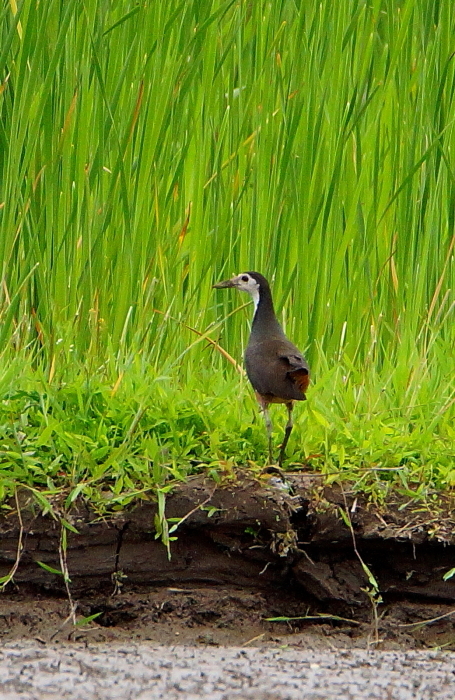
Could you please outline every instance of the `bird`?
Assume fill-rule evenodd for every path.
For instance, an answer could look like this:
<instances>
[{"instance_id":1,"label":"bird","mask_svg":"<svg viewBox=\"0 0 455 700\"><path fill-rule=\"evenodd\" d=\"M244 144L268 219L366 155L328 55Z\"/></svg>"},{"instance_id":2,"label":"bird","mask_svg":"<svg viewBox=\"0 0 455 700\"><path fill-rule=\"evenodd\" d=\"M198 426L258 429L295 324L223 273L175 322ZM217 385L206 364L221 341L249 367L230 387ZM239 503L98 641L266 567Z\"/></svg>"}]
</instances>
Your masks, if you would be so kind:
<instances>
[{"instance_id":1,"label":"bird","mask_svg":"<svg viewBox=\"0 0 455 700\"><path fill-rule=\"evenodd\" d=\"M309 365L299 350L286 336L275 314L271 290L267 279L258 272L251 271L241 273L228 280L222 281L213 285L215 289L232 288L247 292L251 296L254 303L254 312L250 335L244 356L245 367L248 378L254 390L261 410L264 416L268 437L269 464L273 464L272 425L269 410L270 403L282 403L286 405L288 412L288 419L285 429L284 438L280 448L278 464L281 467L293 425L292 413L295 401L307 400L305 393L309 385L310 377Z\"/></svg>"}]
</instances>

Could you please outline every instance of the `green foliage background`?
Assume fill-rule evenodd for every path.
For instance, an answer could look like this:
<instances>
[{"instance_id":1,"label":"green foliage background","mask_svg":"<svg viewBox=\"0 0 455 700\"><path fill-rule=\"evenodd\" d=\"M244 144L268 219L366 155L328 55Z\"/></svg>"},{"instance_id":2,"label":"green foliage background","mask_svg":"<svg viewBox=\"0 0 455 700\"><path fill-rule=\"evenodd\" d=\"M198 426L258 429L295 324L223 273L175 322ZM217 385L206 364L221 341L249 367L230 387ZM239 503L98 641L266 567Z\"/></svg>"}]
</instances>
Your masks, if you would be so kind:
<instances>
[{"instance_id":1,"label":"green foliage background","mask_svg":"<svg viewBox=\"0 0 455 700\"><path fill-rule=\"evenodd\" d=\"M251 311L235 293L213 291L213 282L244 270L259 270L272 280L277 310L288 334L307 354L314 375L308 403L300 407L289 453L291 460L356 480L358 486L381 496L392 485L413 495L455 483L454 240L454 90L455 10L451 3L431 0L247 1L202 0L129 2L120 0L3 0L1 17L0 66L0 310L1 486L8 494L17 482L51 490L68 488L70 502L81 491L90 497L124 500L204 465L264 464L266 439L247 383L206 338L208 334L240 362ZM285 417L277 407L275 416L280 425Z\"/></svg>"}]
</instances>

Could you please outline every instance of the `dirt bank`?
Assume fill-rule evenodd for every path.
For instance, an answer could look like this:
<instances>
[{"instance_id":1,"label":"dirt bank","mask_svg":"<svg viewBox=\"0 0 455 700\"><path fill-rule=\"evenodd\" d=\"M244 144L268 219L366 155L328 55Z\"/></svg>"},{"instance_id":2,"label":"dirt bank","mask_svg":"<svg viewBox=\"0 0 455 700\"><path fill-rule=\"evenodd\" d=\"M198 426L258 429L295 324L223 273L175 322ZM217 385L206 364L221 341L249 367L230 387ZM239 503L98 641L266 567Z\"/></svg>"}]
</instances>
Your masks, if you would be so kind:
<instances>
[{"instance_id":1,"label":"dirt bank","mask_svg":"<svg viewBox=\"0 0 455 700\"><path fill-rule=\"evenodd\" d=\"M372 634L383 638L383 644L451 646L454 635L451 612L455 601L455 580L443 581L443 574L455 565L455 527L449 502L427 512L418 502L390 503L379 508L338 487L321 488L319 476L298 473L286 476L292 491L282 490L280 481L246 478L216 486L211 480L196 478L178 486L166 501L166 518L182 518L169 560L165 546L155 538L156 504L144 501L127 511L101 519L81 502L67 518L78 533L68 532L66 561L71 579L70 588L82 617L102 613L88 626L76 631L63 624L68 613L64 577L38 566L37 561L60 571L60 523L48 515L43 517L25 494L20 496L20 513L15 506L0 522L0 577L7 576L16 561L19 541L22 553L13 581L0 599L1 636L10 639L30 636L44 639L89 636L100 641L128 638L170 642L228 644L282 641L290 636L297 645L302 635L313 634L324 646L345 638L362 645ZM372 630L372 597L377 600L383 598L377 609L379 617ZM307 618L278 623L265 620L276 616ZM379 590L368 579L366 568L372 573ZM414 627L416 623L442 616L446 617Z\"/></svg>"}]
</instances>

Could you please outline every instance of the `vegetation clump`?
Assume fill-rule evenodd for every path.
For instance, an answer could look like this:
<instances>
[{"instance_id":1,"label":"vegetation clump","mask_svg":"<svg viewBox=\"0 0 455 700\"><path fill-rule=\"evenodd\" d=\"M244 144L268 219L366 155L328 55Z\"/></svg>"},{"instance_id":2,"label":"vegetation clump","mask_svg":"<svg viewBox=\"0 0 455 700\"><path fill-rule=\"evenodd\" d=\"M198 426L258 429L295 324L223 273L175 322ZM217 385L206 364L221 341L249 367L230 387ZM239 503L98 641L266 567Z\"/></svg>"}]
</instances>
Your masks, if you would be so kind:
<instances>
[{"instance_id":1,"label":"vegetation clump","mask_svg":"<svg viewBox=\"0 0 455 700\"><path fill-rule=\"evenodd\" d=\"M455 7L440 2L429 10L425 0L320 3L280 2L235 3L225 0L155 3L107 3L102 0L26 0L4 4L0 29L0 263L0 493L5 500L23 485L44 500L62 493L68 507L81 495L98 507L122 508L133 499L160 493L195 471L207 470L214 476L241 464L260 469L266 462L266 439L248 385L238 367L248 331L244 316L252 311L233 297L214 295L211 284L237 271L258 269L272 280L279 321L309 359L313 379L306 404L298 407L286 467L323 471L329 480L345 479L380 501L393 489L423 500L455 485L454 176L454 59Z\"/></svg>"}]
</instances>

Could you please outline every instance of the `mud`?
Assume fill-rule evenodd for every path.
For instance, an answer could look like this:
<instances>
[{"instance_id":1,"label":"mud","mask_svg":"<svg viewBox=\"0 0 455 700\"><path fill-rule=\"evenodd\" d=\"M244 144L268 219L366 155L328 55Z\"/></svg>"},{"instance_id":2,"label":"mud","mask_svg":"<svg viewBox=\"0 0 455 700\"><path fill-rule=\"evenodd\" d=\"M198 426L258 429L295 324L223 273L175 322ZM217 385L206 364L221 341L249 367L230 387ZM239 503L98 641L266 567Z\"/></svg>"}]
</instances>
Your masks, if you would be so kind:
<instances>
[{"instance_id":1,"label":"mud","mask_svg":"<svg viewBox=\"0 0 455 700\"><path fill-rule=\"evenodd\" d=\"M193 645L287 645L317 649L368 647L387 649L455 648L455 579L443 580L443 574L455 565L455 533L451 504L438 504L437 517L417 502L389 503L379 509L345 490L321 488L317 475L296 474L287 476L292 488L289 493L275 480L240 478L220 486L199 477L177 487L166 503L166 518L181 518L176 541L171 543L171 559L155 534L156 504L145 501L126 511L101 518L81 501L69 514L54 503L54 517L42 515L27 494L21 494L18 509L12 502L10 513L0 519L0 577L15 573L0 599L0 640L34 639L43 644L51 641L118 642L130 641ZM96 615L94 620L76 628L68 618L69 602L63 576L44 569L38 562L58 571L65 564L71 579L69 589L77 608L78 620ZM64 517L78 533L67 531L67 547L62 550L60 517ZM279 623L267 620L276 617L287 618Z\"/></svg>"},{"instance_id":2,"label":"mud","mask_svg":"<svg viewBox=\"0 0 455 700\"><path fill-rule=\"evenodd\" d=\"M455 650L455 611L453 606L402 601L379 605L377 622L369 609L363 621L320 612L319 605L309 605L297 597L283 591L268 594L234 587L201 587L174 588L161 587L126 592L113 596L90 595L80 597L77 602L77 616L80 626L74 626L69 616L68 601L64 598L50 598L37 593L34 598L18 593L3 595L0 599L0 644L17 640L32 640L44 645L54 642L65 643L151 643L171 645L200 646L287 647L325 651L337 649L437 649ZM93 615L98 617L81 625L82 620ZM278 617L286 618L278 623L269 620Z\"/></svg>"}]
</instances>

